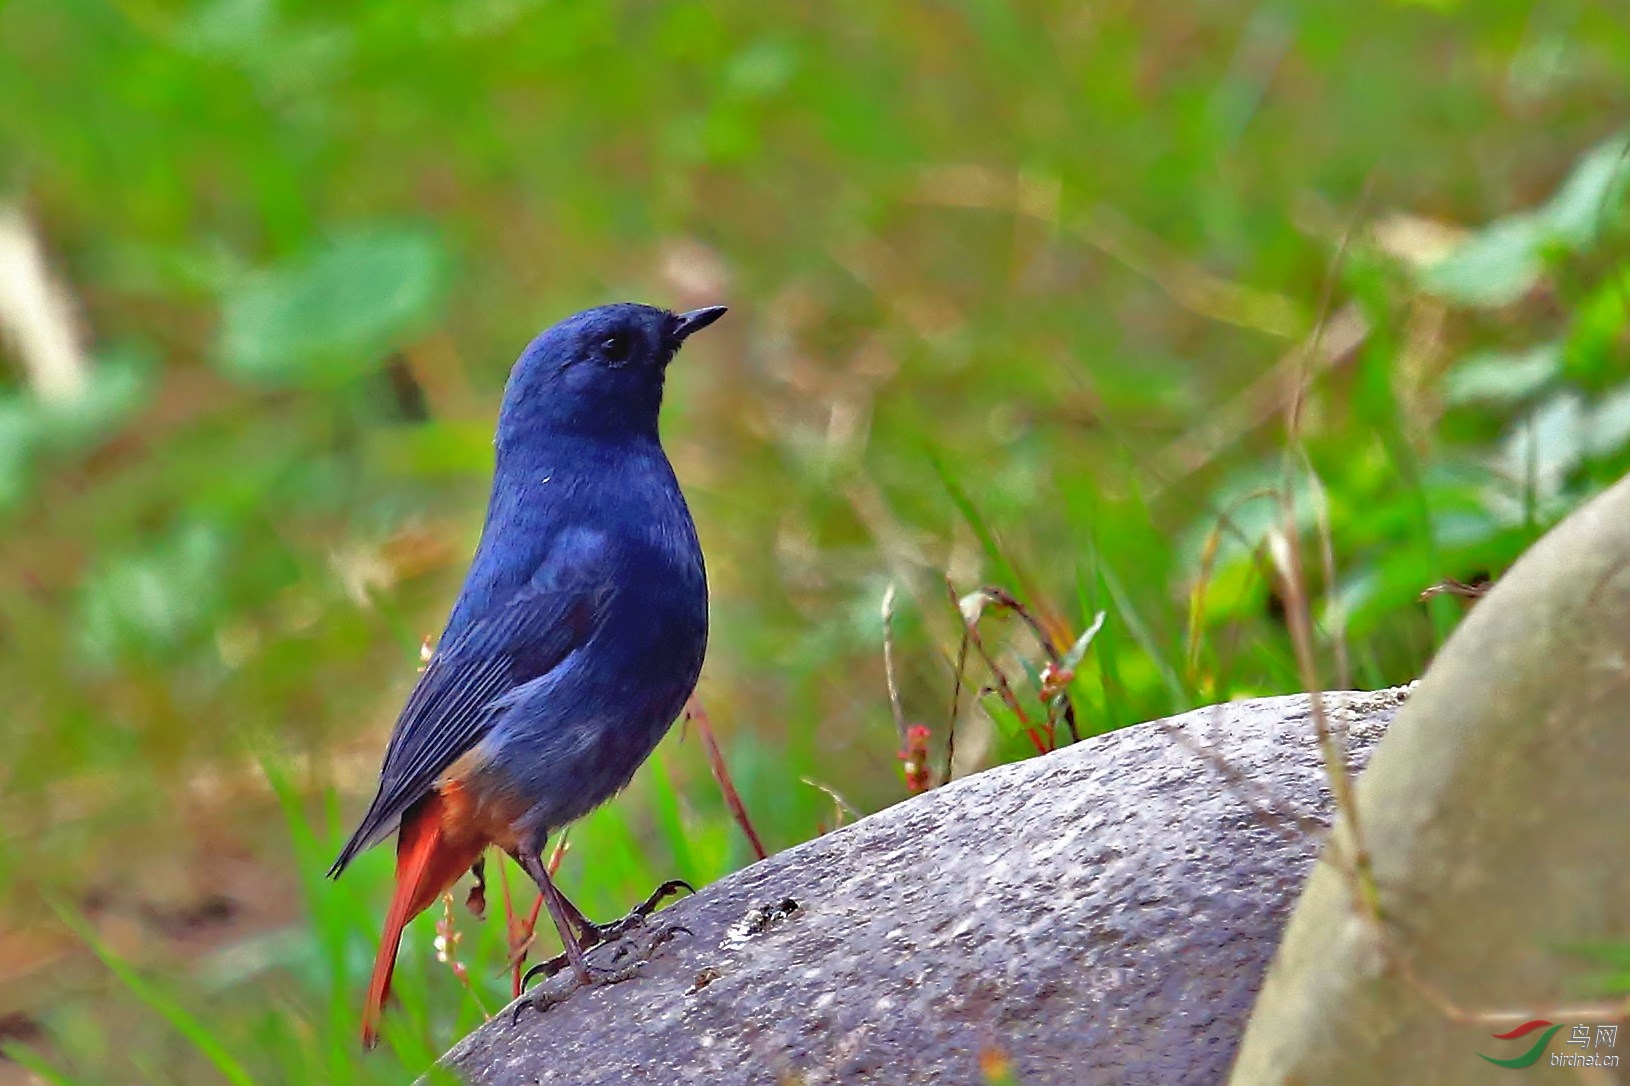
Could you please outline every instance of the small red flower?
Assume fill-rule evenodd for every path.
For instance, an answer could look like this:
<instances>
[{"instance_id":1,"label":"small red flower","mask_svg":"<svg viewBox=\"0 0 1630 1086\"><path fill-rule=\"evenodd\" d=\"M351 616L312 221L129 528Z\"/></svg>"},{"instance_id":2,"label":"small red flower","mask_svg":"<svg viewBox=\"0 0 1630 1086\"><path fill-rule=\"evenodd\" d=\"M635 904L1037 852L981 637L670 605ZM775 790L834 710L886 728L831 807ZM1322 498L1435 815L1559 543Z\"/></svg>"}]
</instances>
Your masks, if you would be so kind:
<instances>
[{"instance_id":1,"label":"small red flower","mask_svg":"<svg viewBox=\"0 0 1630 1086\"><path fill-rule=\"evenodd\" d=\"M914 725L907 729L906 745L897 755L903 762L903 773L909 791L914 794L927 790L930 785L928 743L931 736L930 729L922 725Z\"/></svg>"}]
</instances>

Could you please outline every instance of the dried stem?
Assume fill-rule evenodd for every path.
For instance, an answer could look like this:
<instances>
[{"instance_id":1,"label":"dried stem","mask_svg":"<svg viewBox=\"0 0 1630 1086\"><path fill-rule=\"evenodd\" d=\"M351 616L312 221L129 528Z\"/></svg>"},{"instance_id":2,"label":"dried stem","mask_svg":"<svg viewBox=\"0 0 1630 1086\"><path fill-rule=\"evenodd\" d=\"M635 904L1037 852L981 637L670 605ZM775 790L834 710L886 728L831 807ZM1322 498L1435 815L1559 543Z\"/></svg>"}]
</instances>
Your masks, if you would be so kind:
<instances>
[{"instance_id":1,"label":"dried stem","mask_svg":"<svg viewBox=\"0 0 1630 1086\"><path fill-rule=\"evenodd\" d=\"M1334 615L1337 621L1335 628L1327 631L1334 653L1338 689L1351 689L1351 668L1347 640L1345 619L1328 602L1336 589L1336 571L1329 505L1326 492L1304 450L1303 457L1304 467L1313 483L1321 565L1327 601L1327 615Z\"/></svg>"},{"instance_id":2,"label":"dried stem","mask_svg":"<svg viewBox=\"0 0 1630 1086\"><path fill-rule=\"evenodd\" d=\"M1039 646L1055 669L1062 669L1064 665L1063 657L1050 631L1034 612L1009 592L997 586L985 586L980 591L996 606L1009 610L1018 615L1031 630ZM1063 707L1062 717L1070 734L1072 743L1079 742L1080 738L1074 706L1066 686L1061 686L1057 695Z\"/></svg>"},{"instance_id":3,"label":"dried stem","mask_svg":"<svg viewBox=\"0 0 1630 1086\"><path fill-rule=\"evenodd\" d=\"M1017 698L1003 671L996 662L985 645L977 629L977 616L971 619L961 611L960 600L952 583L947 577L947 588L952 604L957 610L963 624L967 639L979 654L993 678L998 695L1019 720L1032 744L1038 753L1047 754L1051 748L1041 730L1036 727Z\"/></svg>"},{"instance_id":4,"label":"dried stem","mask_svg":"<svg viewBox=\"0 0 1630 1086\"><path fill-rule=\"evenodd\" d=\"M967 627L963 623L961 636L954 672L953 696L950 705L947 726L946 755L945 770L941 780L948 782L953 778L955 729L960 705L960 697L963 687L970 638ZM947 585L954 602L956 593L947 579Z\"/></svg>"},{"instance_id":5,"label":"dried stem","mask_svg":"<svg viewBox=\"0 0 1630 1086\"><path fill-rule=\"evenodd\" d=\"M882 616L884 627L883 650L887 687L892 713L900 744L897 755L901 762L906 786L913 795L922 792L933 786L928 746L932 734L925 725L909 726L905 717L896 676L893 651L893 604L896 590L892 584L886 590L882 603Z\"/></svg>"},{"instance_id":6,"label":"dried stem","mask_svg":"<svg viewBox=\"0 0 1630 1086\"><path fill-rule=\"evenodd\" d=\"M454 918L454 895L449 891L443 895L443 908L436 924L435 952L438 962L447 966L471 996L484 1017L491 1017L477 990L471 982L468 969L458 956L458 948L462 938Z\"/></svg>"},{"instance_id":7,"label":"dried stem","mask_svg":"<svg viewBox=\"0 0 1630 1086\"><path fill-rule=\"evenodd\" d=\"M1343 818L1351 841L1352 887L1358 910L1378 924L1383 921L1381 901L1365 840L1352 781L1325 711L1314 643L1314 635L1295 519L1295 480L1297 456L1307 457L1300 438L1303 403L1310 379L1308 364L1322 347L1340 269L1352 239L1364 217L1376 175L1371 172L1354 213L1342 235L1322 287L1312 345L1294 384L1294 393L1285 408L1287 448L1281 497L1284 531L1270 537L1286 607L1287 622L1299 672L1311 700L1313 722L1338 820Z\"/></svg>"},{"instance_id":8,"label":"dried stem","mask_svg":"<svg viewBox=\"0 0 1630 1086\"><path fill-rule=\"evenodd\" d=\"M708 717L699 699L693 696L686 710L687 719L694 724L704 746L713 775L734 818L745 834L757 858L761 860L767 858L767 853L734 785L717 743Z\"/></svg>"},{"instance_id":9,"label":"dried stem","mask_svg":"<svg viewBox=\"0 0 1630 1086\"><path fill-rule=\"evenodd\" d=\"M862 813L833 787L809 777L800 776L801 782L822 792L833 801L835 815L833 829L840 828L844 825L845 814L857 819L864 817ZM821 832L826 832L824 828Z\"/></svg>"}]
</instances>

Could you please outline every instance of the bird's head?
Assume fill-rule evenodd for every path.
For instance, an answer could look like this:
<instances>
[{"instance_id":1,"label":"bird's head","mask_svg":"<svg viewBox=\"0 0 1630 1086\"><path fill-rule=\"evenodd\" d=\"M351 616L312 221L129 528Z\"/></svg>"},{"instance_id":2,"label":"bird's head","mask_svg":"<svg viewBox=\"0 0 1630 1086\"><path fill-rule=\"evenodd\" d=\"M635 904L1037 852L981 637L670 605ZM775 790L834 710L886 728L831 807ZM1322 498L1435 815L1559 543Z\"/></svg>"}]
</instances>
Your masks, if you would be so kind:
<instances>
[{"instance_id":1,"label":"bird's head","mask_svg":"<svg viewBox=\"0 0 1630 1086\"><path fill-rule=\"evenodd\" d=\"M681 313L635 303L615 303L580 312L547 329L531 342L513 367L505 391L496 437L501 455L507 447L523 446L534 436L655 436L666 368L688 336L714 322L727 311L722 305Z\"/></svg>"}]
</instances>

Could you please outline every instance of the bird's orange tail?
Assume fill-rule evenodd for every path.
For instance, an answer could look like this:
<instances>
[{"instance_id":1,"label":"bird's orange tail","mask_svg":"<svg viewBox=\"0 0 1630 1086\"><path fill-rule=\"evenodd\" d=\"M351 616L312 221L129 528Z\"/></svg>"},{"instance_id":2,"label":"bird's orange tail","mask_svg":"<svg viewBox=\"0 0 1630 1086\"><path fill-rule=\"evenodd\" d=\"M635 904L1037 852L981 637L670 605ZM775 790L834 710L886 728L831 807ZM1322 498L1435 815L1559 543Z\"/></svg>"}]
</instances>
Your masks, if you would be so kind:
<instances>
[{"instance_id":1,"label":"bird's orange tail","mask_svg":"<svg viewBox=\"0 0 1630 1086\"><path fill-rule=\"evenodd\" d=\"M379 1020L387 999L402 933L408 922L431 905L471 867L488 842L460 825L463 808L457 782L450 782L415 805L402 817L398 837L395 885L375 963L363 1017L363 1044L371 1048L377 1043Z\"/></svg>"}]
</instances>

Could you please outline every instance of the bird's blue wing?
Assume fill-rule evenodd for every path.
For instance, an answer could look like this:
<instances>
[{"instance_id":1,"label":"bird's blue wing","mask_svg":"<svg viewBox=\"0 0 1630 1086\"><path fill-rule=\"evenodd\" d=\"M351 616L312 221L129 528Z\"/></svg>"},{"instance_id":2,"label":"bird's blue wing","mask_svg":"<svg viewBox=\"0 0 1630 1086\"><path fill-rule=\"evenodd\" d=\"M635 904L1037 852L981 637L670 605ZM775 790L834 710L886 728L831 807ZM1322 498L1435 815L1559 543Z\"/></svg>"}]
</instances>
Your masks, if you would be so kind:
<instances>
[{"instance_id":1,"label":"bird's blue wing","mask_svg":"<svg viewBox=\"0 0 1630 1086\"><path fill-rule=\"evenodd\" d=\"M595 533L564 539L530 580L507 599L438 648L400 714L386 751L377 794L329 873L335 877L359 853L393 831L405 810L425 795L448 768L487 734L498 713L494 704L516 688L549 674L586 642L598 624L611 586L605 563L604 541Z\"/></svg>"}]
</instances>

